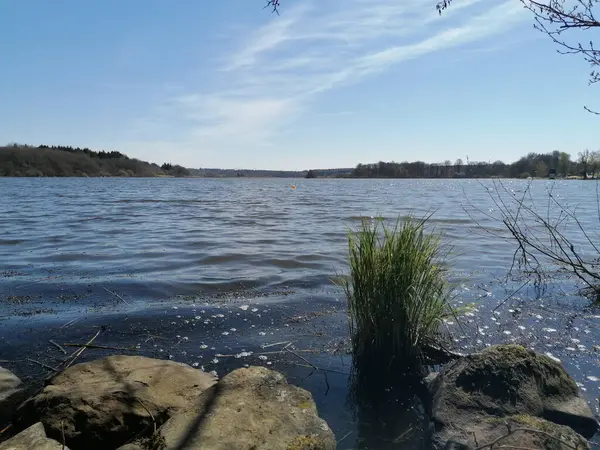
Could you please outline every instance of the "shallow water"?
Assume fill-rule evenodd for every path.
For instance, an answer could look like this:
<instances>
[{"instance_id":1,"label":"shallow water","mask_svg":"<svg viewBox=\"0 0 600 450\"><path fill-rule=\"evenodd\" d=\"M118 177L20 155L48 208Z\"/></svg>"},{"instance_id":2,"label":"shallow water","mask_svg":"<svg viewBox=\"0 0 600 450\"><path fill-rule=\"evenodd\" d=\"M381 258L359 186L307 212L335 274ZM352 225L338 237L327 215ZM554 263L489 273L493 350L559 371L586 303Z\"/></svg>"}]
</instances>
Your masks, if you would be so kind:
<instances>
[{"instance_id":1,"label":"shallow water","mask_svg":"<svg viewBox=\"0 0 600 450\"><path fill-rule=\"evenodd\" d=\"M444 243L453 245L450 266L458 303L477 302L475 310L464 318L462 328L449 322L458 349L467 351L497 342L519 342L562 360L596 411L600 392L599 333L600 312L589 307L589 301L575 295L571 281L560 278L544 293L528 285L513 295L522 282L504 279L516 248L497 219L498 209L490 197L494 187L491 181L455 180L89 179L0 179L0 358L25 375L45 370L23 359L23 353L39 358L58 351L47 340L82 342L100 325L111 326L99 339L103 344L121 347L140 346L134 351L153 356L168 357L221 373L244 364L268 364L285 372L291 380L312 390L321 413L333 427L342 448L369 448L369 429L379 436L389 433L389 441L402 437L393 448L412 448L419 439L418 424L410 432L356 415L346 400L349 358L335 351L346 335L343 294L331 280L346 271L347 233L365 217L381 215L387 219L435 212L429 223L444 234ZM595 181L534 181L530 198L543 209L547 203L548 188L557 199L576 207L579 219L597 235L599 229ZM417 424L421 413L407 404L397 407L396 422ZM525 192L526 181L506 180L500 188L518 194ZM270 346L281 353L260 359L261 346L290 341L294 347ZM313 374L304 360L289 352L292 348L318 367L329 368L327 384L322 371ZM495 312L491 311L508 297L508 301ZM235 358L244 351L253 355ZM100 354L87 352L86 359ZM318 352L299 353L309 348Z\"/></svg>"}]
</instances>

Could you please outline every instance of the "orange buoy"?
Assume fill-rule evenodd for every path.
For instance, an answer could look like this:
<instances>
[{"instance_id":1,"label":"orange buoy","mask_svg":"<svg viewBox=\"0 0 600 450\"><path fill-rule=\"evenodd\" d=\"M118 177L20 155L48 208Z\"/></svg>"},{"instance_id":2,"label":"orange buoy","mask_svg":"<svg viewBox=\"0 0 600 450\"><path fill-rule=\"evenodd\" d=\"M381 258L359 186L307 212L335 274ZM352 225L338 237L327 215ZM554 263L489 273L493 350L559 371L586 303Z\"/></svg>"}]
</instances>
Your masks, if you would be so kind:
<instances>
[{"instance_id":1,"label":"orange buoy","mask_svg":"<svg viewBox=\"0 0 600 450\"><path fill-rule=\"evenodd\" d=\"M295 185L291 185L291 188L294 189L297 187Z\"/></svg>"}]
</instances>

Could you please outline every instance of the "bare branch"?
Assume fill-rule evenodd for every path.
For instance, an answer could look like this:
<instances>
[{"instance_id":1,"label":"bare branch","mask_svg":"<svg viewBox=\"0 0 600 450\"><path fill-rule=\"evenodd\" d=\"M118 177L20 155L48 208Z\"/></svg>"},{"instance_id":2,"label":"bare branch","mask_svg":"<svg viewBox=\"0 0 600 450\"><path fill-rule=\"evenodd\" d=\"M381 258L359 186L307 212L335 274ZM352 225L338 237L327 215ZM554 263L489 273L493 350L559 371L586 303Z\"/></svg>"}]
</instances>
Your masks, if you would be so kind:
<instances>
[{"instance_id":1,"label":"bare branch","mask_svg":"<svg viewBox=\"0 0 600 450\"><path fill-rule=\"evenodd\" d=\"M600 82L600 51L591 39L587 43L569 41L563 37L563 33L573 30L586 31L600 28L600 21L596 16L600 7L600 0L520 0L524 7L533 13L535 21L534 28L548 35L559 47L558 52L562 54L579 54L590 64L591 70L588 83L592 84ZM451 0L444 0L437 3L436 8L440 14L451 5ZM584 105L586 111L599 116L600 113Z\"/></svg>"},{"instance_id":2,"label":"bare branch","mask_svg":"<svg viewBox=\"0 0 600 450\"><path fill-rule=\"evenodd\" d=\"M568 207L560 202L553 193L553 188L548 190L548 201L541 212L536 209L534 199L531 193L531 182L527 185L522 195L515 194L500 181L494 181L494 190L488 190L488 194L499 212L499 218L517 244L509 274L516 266L528 276L534 276L535 286L543 289L552 275L548 270L549 264L561 272L573 275L596 296L596 300L600 302L600 247L597 243L597 237L586 228L579 219L574 209ZM600 212L600 197L597 199ZM489 217L488 212L483 212L485 216Z\"/></svg>"},{"instance_id":3,"label":"bare branch","mask_svg":"<svg viewBox=\"0 0 600 450\"><path fill-rule=\"evenodd\" d=\"M268 0L267 3L264 8L270 8L272 9L272 13L276 13L279 15L280 0Z\"/></svg>"}]
</instances>

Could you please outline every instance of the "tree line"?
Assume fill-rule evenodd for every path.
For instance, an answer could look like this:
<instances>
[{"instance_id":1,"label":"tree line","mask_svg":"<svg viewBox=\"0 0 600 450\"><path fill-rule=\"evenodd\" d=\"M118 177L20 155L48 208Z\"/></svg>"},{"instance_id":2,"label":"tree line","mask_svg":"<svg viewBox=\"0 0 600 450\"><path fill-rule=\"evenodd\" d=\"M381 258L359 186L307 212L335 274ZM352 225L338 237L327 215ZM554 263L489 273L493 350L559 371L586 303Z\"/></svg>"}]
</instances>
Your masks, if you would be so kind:
<instances>
[{"instance_id":1,"label":"tree line","mask_svg":"<svg viewBox=\"0 0 600 450\"><path fill-rule=\"evenodd\" d=\"M188 170L180 166L166 163L161 167L156 164L129 157L121 152L104 150L96 151L86 148L67 146L54 146L45 145L35 146L12 143L0 148L0 176L19 177L100 177L104 176L121 177L185 176L189 174Z\"/></svg>"},{"instance_id":2,"label":"tree line","mask_svg":"<svg viewBox=\"0 0 600 450\"><path fill-rule=\"evenodd\" d=\"M44 149L48 149L64 151L72 153L81 152L85 153L92 158L105 159L119 159L117 158L129 159L129 157L117 151L103 151L105 150L95 151L88 148L83 148L68 146L55 146L41 145L37 148ZM13 144L13 146L20 146L17 144ZM29 147L28 145L23 147Z\"/></svg>"},{"instance_id":3,"label":"tree line","mask_svg":"<svg viewBox=\"0 0 600 450\"><path fill-rule=\"evenodd\" d=\"M600 169L600 151L592 151L586 150L579 153L576 160L572 160L570 154L558 151L546 153L529 153L513 163L508 164L499 160L492 162L464 161L460 158L453 162L449 160L439 163L426 163L422 161L406 162L380 162L372 164L358 164L353 170L350 176L356 178L485 178L494 177L513 178L546 177L553 175L559 177L580 176L584 178L593 177Z\"/></svg>"}]
</instances>

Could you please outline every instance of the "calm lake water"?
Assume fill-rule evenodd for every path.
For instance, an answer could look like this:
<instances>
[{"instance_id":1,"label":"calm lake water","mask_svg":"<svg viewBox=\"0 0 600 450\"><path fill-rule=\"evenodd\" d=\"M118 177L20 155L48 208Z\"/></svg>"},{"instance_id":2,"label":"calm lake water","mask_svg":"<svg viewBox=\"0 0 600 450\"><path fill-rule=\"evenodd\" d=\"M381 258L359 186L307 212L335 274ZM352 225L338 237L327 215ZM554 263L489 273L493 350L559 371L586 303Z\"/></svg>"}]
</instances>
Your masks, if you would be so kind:
<instances>
[{"instance_id":1,"label":"calm lake water","mask_svg":"<svg viewBox=\"0 0 600 450\"><path fill-rule=\"evenodd\" d=\"M346 337L343 294L330 280L347 271L347 234L366 217L382 216L391 220L411 214L419 216L434 212L430 224L444 234L444 243L452 245L450 267L459 303L477 302L477 311L466 317L463 329L449 322L458 349L469 350L498 342L519 342L560 359L581 385L593 408L597 410L599 362L600 313L589 306L589 301L574 294L572 283L561 279L542 294L529 285L514 293L523 283L504 279L516 248L497 218L498 210L491 197L493 181L457 180L96 179L0 179L0 359L11 360L22 351L48 352L47 342L56 332L74 339L93 334L88 331L109 317L112 324L127 321L118 337L106 337L116 343L125 338L142 347L135 330L160 326L160 332L178 343L177 353L168 344L152 342L151 353L189 363L200 361L207 369L220 371L246 363L264 363L264 360L219 359L194 353L202 340L215 355L292 338L298 343L326 348ZM281 369L294 381L312 390L322 414L332 425L342 448L367 447L355 418L343 414L347 358L324 351L311 359L333 369L326 394L321 393L322 379L302 377L281 362ZM596 183L579 181L533 181L530 200L544 209L549 188L557 199L577 208L578 216L600 242ZM525 180L503 180L507 192L522 194L528 185ZM493 308L508 297L506 304L494 313ZM15 363L17 372L26 367Z\"/></svg>"}]
</instances>

